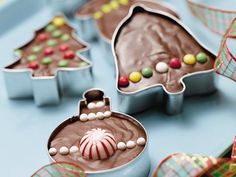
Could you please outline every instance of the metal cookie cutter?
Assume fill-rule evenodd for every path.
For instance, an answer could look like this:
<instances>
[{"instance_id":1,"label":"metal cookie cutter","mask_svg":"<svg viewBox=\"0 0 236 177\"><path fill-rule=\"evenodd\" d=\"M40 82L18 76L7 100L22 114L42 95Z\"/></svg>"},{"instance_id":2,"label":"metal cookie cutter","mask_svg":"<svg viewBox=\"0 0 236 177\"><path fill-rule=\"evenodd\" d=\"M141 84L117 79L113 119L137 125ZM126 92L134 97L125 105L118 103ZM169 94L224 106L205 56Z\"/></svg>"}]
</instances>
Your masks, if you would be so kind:
<instances>
[{"instance_id":1,"label":"metal cookie cutter","mask_svg":"<svg viewBox=\"0 0 236 177\"><path fill-rule=\"evenodd\" d=\"M6 87L7 92L9 98L13 99L30 98L34 98L36 105L41 106L45 105L58 104L62 95L67 96L77 96L82 94L86 90L91 87L93 82L92 73L92 63L83 57L83 53L88 56L89 49L88 44L83 41L79 40L76 35L74 30L71 34L73 39L77 41L85 47L76 52L76 57L87 63L87 65L83 67L67 67L57 68L56 73L52 76L44 76L34 77L32 74L34 70L27 68L17 69L13 69L10 67L19 62L21 58L17 53L17 61L3 69ZM34 41L35 33L27 44L22 47L29 45L33 41ZM70 26L68 21L64 21L66 25L72 29L74 29L72 26ZM61 16L64 20L67 18ZM37 32L43 29L43 28L37 31Z\"/></svg>"},{"instance_id":2,"label":"metal cookie cutter","mask_svg":"<svg viewBox=\"0 0 236 177\"><path fill-rule=\"evenodd\" d=\"M131 92L126 92L121 90L118 85L119 75L119 70L120 64L118 61L117 55L115 49L119 35L122 29L133 17L134 13L142 13L144 12L156 15L174 21L184 29L187 33L191 35L194 40L210 55L215 57L215 54L214 54L197 40L196 38L184 24L176 18L167 14L163 12L151 9L141 5L137 5L132 7L128 16L120 23L115 32L113 36L112 45L113 55L115 59L116 67L116 88L118 93L118 97L120 104L119 108L122 112L131 113L137 113L145 110L155 104L155 102L162 105L167 113L173 115L180 113L182 111L184 96L200 95L210 93L215 91L215 75L214 68L212 65L212 69L208 70L200 71L185 75L180 80L183 87L182 91L175 93L170 92L161 84L157 84L139 89L139 90Z\"/></svg>"},{"instance_id":3,"label":"metal cookie cutter","mask_svg":"<svg viewBox=\"0 0 236 177\"><path fill-rule=\"evenodd\" d=\"M90 177L109 177L113 176L132 177L141 177L148 176L150 169L150 161L148 151L148 136L146 131L144 127L134 118L128 115L118 112L114 112L110 110L110 102L108 97L104 97L104 92L100 90L96 89L92 89L87 91L84 95L84 99L80 101L78 105L79 109L78 115L72 117L63 122L54 130L49 138L47 146L48 154L52 161L60 161L64 158L69 162L76 163L84 169L86 174ZM102 128L106 129L106 126L109 126L111 132L115 131L113 122L115 120L118 131L120 128L121 132L113 133L115 139L121 136L123 140L124 139L128 139L128 137L123 136L124 131L124 127L129 126L122 121L130 122L134 130L136 126L142 132L137 135L133 135L135 133L131 133L133 138L142 134L146 139L145 144L142 144L142 149L140 149L140 153L135 157L129 161L122 165L115 166L108 169L96 171L88 171L85 166L90 163L96 166L100 164L95 160L90 159L91 157L95 157L97 155L89 155L89 159L82 157L82 153L81 148L84 147L80 143L84 137L80 135L79 131L78 132L75 130L85 131L92 129L93 130L99 126ZM127 149L119 150L119 144L117 140L117 151L121 151L124 153L130 153L127 142ZM92 112L97 112L96 116L103 112L105 117L92 117ZM62 151L61 146L65 149L64 147L68 148L67 154L61 155ZM88 114L88 119L85 120L85 114ZM136 149L140 145L137 140ZM77 150L71 153L70 153L72 148ZM100 149L97 149L97 154L99 154ZM106 116L106 112L109 112L109 116ZM74 130L72 132L67 135L70 130ZM94 153L90 150L85 152ZM117 160L120 154L118 152ZM100 162L106 161L107 158ZM122 120L119 124L120 118ZM81 129L79 128L81 125ZM86 148L88 146L84 146ZM102 154L100 151L100 155Z\"/></svg>"}]
</instances>

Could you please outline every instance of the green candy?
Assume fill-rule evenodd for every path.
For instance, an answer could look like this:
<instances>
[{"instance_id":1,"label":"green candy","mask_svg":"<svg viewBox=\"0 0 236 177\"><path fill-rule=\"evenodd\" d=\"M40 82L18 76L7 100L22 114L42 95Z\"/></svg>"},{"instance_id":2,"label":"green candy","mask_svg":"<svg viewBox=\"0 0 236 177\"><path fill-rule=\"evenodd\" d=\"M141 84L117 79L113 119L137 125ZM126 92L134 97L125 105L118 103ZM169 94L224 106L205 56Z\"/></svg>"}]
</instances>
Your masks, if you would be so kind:
<instances>
[{"instance_id":1,"label":"green candy","mask_svg":"<svg viewBox=\"0 0 236 177\"><path fill-rule=\"evenodd\" d=\"M153 74L153 70L149 67L145 67L147 68L143 68L141 72L144 77L147 78L151 77Z\"/></svg>"},{"instance_id":2,"label":"green candy","mask_svg":"<svg viewBox=\"0 0 236 177\"><path fill-rule=\"evenodd\" d=\"M89 65L89 64L85 62L81 62L81 64L80 62L78 66L81 67L85 67Z\"/></svg>"},{"instance_id":3,"label":"green candy","mask_svg":"<svg viewBox=\"0 0 236 177\"><path fill-rule=\"evenodd\" d=\"M61 60L60 62L59 60L58 66L61 67L67 67L69 63L67 60Z\"/></svg>"},{"instance_id":4,"label":"green candy","mask_svg":"<svg viewBox=\"0 0 236 177\"><path fill-rule=\"evenodd\" d=\"M51 39L47 41L47 45L52 47L57 45L57 41L52 39Z\"/></svg>"},{"instance_id":5,"label":"green candy","mask_svg":"<svg viewBox=\"0 0 236 177\"><path fill-rule=\"evenodd\" d=\"M200 52L202 53L200 53L196 56L196 60L200 63L204 63L207 62L208 56L204 53Z\"/></svg>"},{"instance_id":6,"label":"green candy","mask_svg":"<svg viewBox=\"0 0 236 177\"><path fill-rule=\"evenodd\" d=\"M27 58L27 59L29 62L34 61L36 60L37 56L35 55L29 55Z\"/></svg>"},{"instance_id":7,"label":"green candy","mask_svg":"<svg viewBox=\"0 0 236 177\"><path fill-rule=\"evenodd\" d=\"M23 53L22 50L18 49L16 51L15 49L15 54L17 57L21 57Z\"/></svg>"},{"instance_id":8,"label":"green candy","mask_svg":"<svg viewBox=\"0 0 236 177\"><path fill-rule=\"evenodd\" d=\"M62 32L59 30L57 30L53 32L52 35L53 37L57 38L61 36L62 36Z\"/></svg>"},{"instance_id":9,"label":"green candy","mask_svg":"<svg viewBox=\"0 0 236 177\"><path fill-rule=\"evenodd\" d=\"M48 65L52 63L52 58L50 57L46 57L41 60L41 64L46 65Z\"/></svg>"},{"instance_id":10,"label":"green candy","mask_svg":"<svg viewBox=\"0 0 236 177\"><path fill-rule=\"evenodd\" d=\"M64 34L61 36L61 40L64 41L68 41L70 39L70 35L66 34Z\"/></svg>"},{"instance_id":11,"label":"green candy","mask_svg":"<svg viewBox=\"0 0 236 177\"><path fill-rule=\"evenodd\" d=\"M42 48L39 46L35 46L32 48L32 52L36 53L40 52Z\"/></svg>"},{"instance_id":12,"label":"green candy","mask_svg":"<svg viewBox=\"0 0 236 177\"><path fill-rule=\"evenodd\" d=\"M46 27L46 31L49 32L51 32L55 30L56 28L54 25L50 24Z\"/></svg>"}]
</instances>

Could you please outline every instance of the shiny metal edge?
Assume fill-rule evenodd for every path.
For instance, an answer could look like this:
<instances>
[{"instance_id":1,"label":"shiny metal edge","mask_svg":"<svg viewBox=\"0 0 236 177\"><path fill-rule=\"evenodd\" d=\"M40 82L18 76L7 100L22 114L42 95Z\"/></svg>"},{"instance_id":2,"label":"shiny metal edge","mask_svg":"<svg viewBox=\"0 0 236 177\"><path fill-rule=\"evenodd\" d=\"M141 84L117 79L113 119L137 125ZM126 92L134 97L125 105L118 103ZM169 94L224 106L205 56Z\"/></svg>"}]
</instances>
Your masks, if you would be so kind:
<instances>
[{"instance_id":1,"label":"shiny metal edge","mask_svg":"<svg viewBox=\"0 0 236 177\"><path fill-rule=\"evenodd\" d=\"M186 86L187 84L183 81L194 76L206 75L214 80L214 73L215 69L213 68L209 70L201 71L189 74L186 75L181 78L180 81L183 86L183 90L179 92L174 93L167 91L163 84L157 84L143 88L133 92L125 92L120 90L118 86L118 82L119 72L116 53L115 50L115 46L117 38L119 32L128 20L131 19L135 10L140 11L145 11L151 13L152 13L163 16L166 18L169 18L175 21L178 25L182 26L183 29L194 38L194 40L198 42L200 46L201 46L210 53L215 56L217 55L214 53L201 43L191 31L188 27L187 27L177 18L165 12L149 8L144 5L140 4L136 4L130 8L129 14L123 19L116 29L113 36L112 43L112 51L115 62L116 70L116 88L119 96L132 97L139 97L139 94L143 92L155 93L155 89L156 87L160 87L164 92L163 94L165 98L164 102L166 102L166 104L165 109L168 114L178 114L182 111L183 103L183 98L185 94ZM213 92L215 89L215 84L213 80L211 87L210 85L211 89L205 88L206 90L201 94ZM133 110L125 110L129 113L135 113L140 112L146 109L147 105L144 105L148 103L143 104L145 108L143 110L139 109ZM126 108L130 106L130 104L126 104ZM138 100L141 101L143 97L142 97ZM126 101L131 103L131 100ZM188 93L188 95L193 95L190 93ZM187 87L191 87L191 85L189 86ZM148 100L151 101L153 100Z\"/></svg>"}]
</instances>

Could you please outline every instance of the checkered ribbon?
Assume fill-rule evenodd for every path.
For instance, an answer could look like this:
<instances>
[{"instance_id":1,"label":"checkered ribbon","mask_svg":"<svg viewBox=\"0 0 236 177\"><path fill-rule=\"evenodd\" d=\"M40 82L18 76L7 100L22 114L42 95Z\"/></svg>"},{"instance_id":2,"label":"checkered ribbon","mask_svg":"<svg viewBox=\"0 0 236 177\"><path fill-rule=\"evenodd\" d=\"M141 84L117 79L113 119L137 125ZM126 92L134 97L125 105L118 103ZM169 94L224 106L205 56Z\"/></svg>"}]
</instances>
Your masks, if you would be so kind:
<instances>
[{"instance_id":1,"label":"checkered ribbon","mask_svg":"<svg viewBox=\"0 0 236 177\"><path fill-rule=\"evenodd\" d=\"M67 163L61 162L57 162L59 163L55 163L45 166L39 170L34 174L30 177L86 177L86 176L82 169L78 166L74 164Z\"/></svg>"},{"instance_id":2,"label":"checkered ribbon","mask_svg":"<svg viewBox=\"0 0 236 177\"><path fill-rule=\"evenodd\" d=\"M216 8L213 8L206 5L197 3L192 0L187 0L188 5L192 12L194 16L195 16L207 27L212 31L221 35L224 35L227 29L231 22L236 16L236 11L232 11L224 10Z\"/></svg>"},{"instance_id":3,"label":"checkered ribbon","mask_svg":"<svg viewBox=\"0 0 236 177\"><path fill-rule=\"evenodd\" d=\"M232 22L225 34L223 38L218 56L216 60L215 66L216 70L217 73L227 77L235 81L236 81L236 60L235 56L231 53L227 45L227 40L230 39L235 39L235 43L236 41L236 17Z\"/></svg>"}]
</instances>

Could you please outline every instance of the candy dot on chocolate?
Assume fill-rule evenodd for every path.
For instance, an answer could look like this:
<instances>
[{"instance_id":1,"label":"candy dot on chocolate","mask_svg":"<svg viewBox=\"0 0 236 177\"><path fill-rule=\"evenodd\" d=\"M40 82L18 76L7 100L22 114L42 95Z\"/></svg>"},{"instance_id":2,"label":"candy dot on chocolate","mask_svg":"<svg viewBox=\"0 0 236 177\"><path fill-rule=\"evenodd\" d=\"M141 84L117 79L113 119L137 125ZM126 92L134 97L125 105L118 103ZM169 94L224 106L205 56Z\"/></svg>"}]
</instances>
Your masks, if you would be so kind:
<instances>
[{"instance_id":1,"label":"candy dot on chocolate","mask_svg":"<svg viewBox=\"0 0 236 177\"><path fill-rule=\"evenodd\" d=\"M46 57L41 60L41 64L46 65L48 65L52 63L52 58L50 57Z\"/></svg>"},{"instance_id":2,"label":"candy dot on chocolate","mask_svg":"<svg viewBox=\"0 0 236 177\"><path fill-rule=\"evenodd\" d=\"M108 118L112 115L111 111L105 111L104 113L104 117Z\"/></svg>"},{"instance_id":3,"label":"candy dot on chocolate","mask_svg":"<svg viewBox=\"0 0 236 177\"><path fill-rule=\"evenodd\" d=\"M84 67L90 65L86 62L83 62L79 63L78 67Z\"/></svg>"},{"instance_id":4,"label":"candy dot on chocolate","mask_svg":"<svg viewBox=\"0 0 236 177\"><path fill-rule=\"evenodd\" d=\"M43 33L39 34L37 38L39 39L37 40L44 41L48 39L48 35L46 33Z\"/></svg>"},{"instance_id":5,"label":"candy dot on chocolate","mask_svg":"<svg viewBox=\"0 0 236 177\"><path fill-rule=\"evenodd\" d=\"M197 54L196 59L199 63L203 63L202 64L207 62L208 57L205 53L201 52Z\"/></svg>"},{"instance_id":6,"label":"candy dot on chocolate","mask_svg":"<svg viewBox=\"0 0 236 177\"><path fill-rule=\"evenodd\" d=\"M57 153L57 149L55 148L50 148L49 150L49 154L52 156L56 155Z\"/></svg>"},{"instance_id":7,"label":"candy dot on chocolate","mask_svg":"<svg viewBox=\"0 0 236 177\"><path fill-rule=\"evenodd\" d=\"M127 148L131 149L135 147L136 146L135 142L130 140L130 142L129 140L126 144Z\"/></svg>"},{"instance_id":8,"label":"candy dot on chocolate","mask_svg":"<svg viewBox=\"0 0 236 177\"><path fill-rule=\"evenodd\" d=\"M110 3L110 7L114 10L118 9L119 8L119 4L116 0L112 0Z\"/></svg>"},{"instance_id":9,"label":"candy dot on chocolate","mask_svg":"<svg viewBox=\"0 0 236 177\"><path fill-rule=\"evenodd\" d=\"M74 52L70 50L68 52L67 50L64 54L64 59L73 59L75 56L75 52Z\"/></svg>"},{"instance_id":10,"label":"candy dot on chocolate","mask_svg":"<svg viewBox=\"0 0 236 177\"><path fill-rule=\"evenodd\" d=\"M95 12L93 16L95 18L93 19L97 19L96 20L101 18L103 14L101 13L103 12L98 11L96 12Z\"/></svg>"},{"instance_id":11,"label":"candy dot on chocolate","mask_svg":"<svg viewBox=\"0 0 236 177\"><path fill-rule=\"evenodd\" d=\"M61 155L67 155L69 153L69 149L67 148L68 147L62 146L59 151Z\"/></svg>"},{"instance_id":12,"label":"candy dot on chocolate","mask_svg":"<svg viewBox=\"0 0 236 177\"><path fill-rule=\"evenodd\" d=\"M69 45L67 44L63 44L59 46L59 50L62 52L67 51L69 49Z\"/></svg>"},{"instance_id":13,"label":"candy dot on chocolate","mask_svg":"<svg viewBox=\"0 0 236 177\"><path fill-rule=\"evenodd\" d=\"M100 120L104 119L104 114L101 112L97 112L96 114L96 118Z\"/></svg>"},{"instance_id":14,"label":"candy dot on chocolate","mask_svg":"<svg viewBox=\"0 0 236 177\"><path fill-rule=\"evenodd\" d=\"M147 67L142 69L142 73L143 77L148 78L152 76L153 74L153 70L151 69L153 68Z\"/></svg>"},{"instance_id":15,"label":"candy dot on chocolate","mask_svg":"<svg viewBox=\"0 0 236 177\"><path fill-rule=\"evenodd\" d=\"M143 146L146 144L146 140L142 137L141 137L137 139L137 143L138 145Z\"/></svg>"},{"instance_id":16,"label":"candy dot on chocolate","mask_svg":"<svg viewBox=\"0 0 236 177\"><path fill-rule=\"evenodd\" d=\"M60 27L64 25L65 24L65 20L61 17L55 17L52 22L53 25L57 27Z\"/></svg>"},{"instance_id":17,"label":"candy dot on chocolate","mask_svg":"<svg viewBox=\"0 0 236 177\"><path fill-rule=\"evenodd\" d=\"M181 60L177 58L172 58L169 63L170 67L174 69L178 69L181 68Z\"/></svg>"},{"instance_id":18,"label":"candy dot on chocolate","mask_svg":"<svg viewBox=\"0 0 236 177\"><path fill-rule=\"evenodd\" d=\"M35 55L29 55L27 58L28 61L31 62L36 60L37 58L37 56Z\"/></svg>"},{"instance_id":19,"label":"candy dot on chocolate","mask_svg":"<svg viewBox=\"0 0 236 177\"><path fill-rule=\"evenodd\" d=\"M38 61L32 61L34 62L30 62L28 65L28 68L35 70L39 68L39 66Z\"/></svg>"},{"instance_id":20,"label":"candy dot on chocolate","mask_svg":"<svg viewBox=\"0 0 236 177\"><path fill-rule=\"evenodd\" d=\"M76 146L72 146L69 151L71 154L75 153L79 151L79 148Z\"/></svg>"},{"instance_id":21,"label":"candy dot on chocolate","mask_svg":"<svg viewBox=\"0 0 236 177\"><path fill-rule=\"evenodd\" d=\"M35 46L32 48L32 52L37 53L39 53L42 49L42 47L40 46Z\"/></svg>"},{"instance_id":22,"label":"candy dot on chocolate","mask_svg":"<svg viewBox=\"0 0 236 177\"><path fill-rule=\"evenodd\" d=\"M44 55L49 56L47 55L52 55L54 52L54 50L50 47L46 48L44 50Z\"/></svg>"},{"instance_id":23,"label":"candy dot on chocolate","mask_svg":"<svg viewBox=\"0 0 236 177\"><path fill-rule=\"evenodd\" d=\"M94 113L89 113L88 116L88 120L92 120L96 119L96 114Z\"/></svg>"},{"instance_id":24,"label":"candy dot on chocolate","mask_svg":"<svg viewBox=\"0 0 236 177\"><path fill-rule=\"evenodd\" d=\"M160 62L156 64L156 71L159 73L164 73L168 72L169 68L167 64L164 62Z\"/></svg>"},{"instance_id":25,"label":"candy dot on chocolate","mask_svg":"<svg viewBox=\"0 0 236 177\"><path fill-rule=\"evenodd\" d=\"M123 142L119 142L117 145L117 147L118 149L123 151L126 150L126 144Z\"/></svg>"},{"instance_id":26,"label":"candy dot on chocolate","mask_svg":"<svg viewBox=\"0 0 236 177\"><path fill-rule=\"evenodd\" d=\"M58 38L62 36L62 32L59 30L55 30L52 34L53 37Z\"/></svg>"},{"instance_id":27,"label":"candy dot on chocolate","mask_svg":"<svg viewBox=\"0 0 236 177\"><path fill-rule=\"evenodd\" d=\"M88 120L88 115L84 113L80 115L80 121L84 122Z\"/></svg>"},{"instance_id":28,"label":"candy dot on chocolate","mask_svg":"<svg viewBox=\"0 0 236 177\"><path fill-rule=\"evenodd\" d=\"M57 41L53 39L51 39L47 41L47 45L52 47L57 45Z\"/></svg>"},{"instance_id":29,"label":"candy dot on chocolate","mask_svg":"<svg viewBox=\"0 0 236 177\"><path fill-rule=\"evenodd\" d=\"M121 76L118 81L119 88L120 87L127 87L129 85L129 81L128 77L124 76Z\"/></svg>"},{"instance_id":30,"label":"candy dot on chocolate","mask_svg":"<svg viewBox=\"0 0 236 177\"><path fill-rule=\"evenodd\" d=\"M133 82L134 83L135 83L139 82L142 78L142 76L140 72L132 72L129 76L129 80Z\"/></svg>"},{"instance_id":31,"label":"candy dot on chocolate","mask_svg":"<svg viewBox=\"0 0 236 177\"><path fill-rule=\"evenodd\" d=\"M129 0L118 0L120 4L124 5L128 5L129 4Z\"/></svg>"},{"instance_id":32,"label":"candy dot on chocolate","mask_svg":"<svg viewBox=\"0 0 236 177\"><path fill-rule=\"evenodd\" d=\"M188 54L184 56L183 60L185 64L190 65L194 65L196 63L196 59L194 55L190 54Z\"/></svg>"},{"instance_id":33,"label":"candy dot on chocolate","mask_svg":"<svg viewBox=\"0 0 236 177\"><path fill-rule=\"evenodd\" d=\"M61 67L67 67L69 64L70 63L66 60L62 60L58 62L58 66Z\"/></svg>"},{"instance_id":34,"label":"candy dot on chocolate","mask_svg":"<svg viewBox=\"0 0 236 177\"><path fill-rule=\"evenodd\" d=\"M111 8L109 4L104 4L106 5L103 5L101 9L102 9L102 13L103 12L106 14L110 12L111 12L112 9Z\"/></svg>"},{"instance_id":35,"label":"candy dot on chocolate","mask_svg":"<svg viewBox=\"0 0 236 177\"><path fill-rule=\"evenodd\" d=\"M64 34L61 36L61 40L64 41L64 42L69 40L70 39L70 35L68 34Z\"/></svg>"},{"instance_id":36,"label":"candy dot on chocolate","mask_svg":"<svg viewBox=\"0 0 236 177\"><path fill-rule=\"evenodd\" d=\"M54 25L50 24L46 27L46 31L49 32L51 32L55 30L56 28Z\"/></svg>"}]
</instances>

